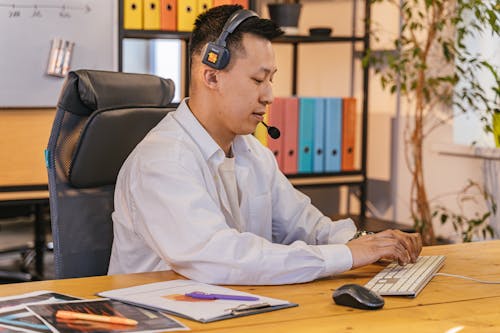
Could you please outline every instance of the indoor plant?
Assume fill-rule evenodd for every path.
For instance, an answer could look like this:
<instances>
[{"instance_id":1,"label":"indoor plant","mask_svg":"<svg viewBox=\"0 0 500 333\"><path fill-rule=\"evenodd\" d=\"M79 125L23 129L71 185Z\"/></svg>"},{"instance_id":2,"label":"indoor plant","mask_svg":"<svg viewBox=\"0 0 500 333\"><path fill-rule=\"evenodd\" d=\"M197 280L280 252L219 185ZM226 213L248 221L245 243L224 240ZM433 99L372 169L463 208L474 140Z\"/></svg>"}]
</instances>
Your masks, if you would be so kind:
<instances>
[{"instance_id":1,"label":"indoor plant","mask_svg":"<svg viewBox=\"0 0 500 333\"><path fill-rule=\"evenodd\" d=\"M500 32L499 23L500 10L498 3L476 0L404 0L400 1L386 0L374 0L374 2L390 2L398 7L402 20L400 36L394 41L395 52L369 52L364 60L366 64L371 63L380 74L383 87L389 88L391 92L399 92L409 100L408 121L405 127L405 153L406 161L412 177L410 211L416 230L422 234L424 244L435 244L435 235L432 223L433 215L424 177L423 148L425 140L429 133L460 112L471 110L482 113L481 119L485 122L485 129L492 132L491 115L498 109L499 83L497 74L498 70L478 54L474 54L465 41L487 30L498 36ZM497 84L493 86L494 98L489 97L491 91L481 85L477 74L481 71L492 74ZM373 37L378 38L376 32Z\"/></svg>"}]
</instances>

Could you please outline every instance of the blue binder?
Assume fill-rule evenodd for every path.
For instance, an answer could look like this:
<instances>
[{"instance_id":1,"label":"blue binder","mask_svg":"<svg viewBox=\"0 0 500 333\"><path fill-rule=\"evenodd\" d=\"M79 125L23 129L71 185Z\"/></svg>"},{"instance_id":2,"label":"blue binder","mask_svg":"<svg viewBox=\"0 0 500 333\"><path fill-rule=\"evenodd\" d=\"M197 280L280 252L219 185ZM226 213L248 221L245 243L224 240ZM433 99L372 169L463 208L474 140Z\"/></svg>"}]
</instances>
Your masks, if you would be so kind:
<instances>
[{"instance_id":1,"label":"blue binder","mask_svg":"<svg viewBox=\"0 0 500 333\"><path fill-rule=\"evenodd\" d=\"M299 103L299 121L298 146L299 150L298 159L298 173L311 173L313 169L313 154L312 154L314 135L314 112L316 105L316 98L300 98Z\"/></svg>"},{"instance_id":2,"label":"blue binder","mask_svg":"<svg viewBox=\"0 0 500 333\"><path fill-rule=\"evenodd\" d=\"M341 170L342 125L342 98L326 98L325 103L325 172L340 172Z\"/></svg>"},{"instance_id":3,"label":"blue binder","mask_svg":"<svg viewBox=\"0 0 500 333\"><path fill-rule=\"evenodd\" d=\"M323 173L325 168L325 98L315 98L314 117L314 127L313 150L313 173Z\"/></svg>"}]
</instances>

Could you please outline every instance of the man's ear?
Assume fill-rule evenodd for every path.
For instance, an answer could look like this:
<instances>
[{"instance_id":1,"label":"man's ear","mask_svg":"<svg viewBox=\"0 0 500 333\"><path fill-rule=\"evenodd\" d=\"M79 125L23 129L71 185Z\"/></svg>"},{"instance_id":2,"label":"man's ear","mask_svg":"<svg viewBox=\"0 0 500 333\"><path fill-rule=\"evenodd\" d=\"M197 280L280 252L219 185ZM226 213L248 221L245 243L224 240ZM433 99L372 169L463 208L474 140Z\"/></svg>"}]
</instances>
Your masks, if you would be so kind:
<instances>
[{"instance_id":1,"label":"man's ear","mask_svg":"<svg viewBox=\"0 0 500 333\"><path fill-rule=\"evenodd\" d=\"M217 89L219 81L218 80L218 76L220 71L209 67L208 66L204 66L202 70L202 75L204 84L210 89Z\"/></svg>"}]
</instances>

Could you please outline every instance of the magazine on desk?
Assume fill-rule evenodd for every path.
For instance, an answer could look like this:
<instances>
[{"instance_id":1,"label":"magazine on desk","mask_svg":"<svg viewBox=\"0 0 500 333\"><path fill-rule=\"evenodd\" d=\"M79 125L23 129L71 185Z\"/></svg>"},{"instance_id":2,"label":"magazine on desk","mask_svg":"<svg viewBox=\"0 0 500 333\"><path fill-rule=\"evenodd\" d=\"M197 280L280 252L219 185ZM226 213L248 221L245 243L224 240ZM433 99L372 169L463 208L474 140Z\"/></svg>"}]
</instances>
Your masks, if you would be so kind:
<instances>
[{"instance_id":1,"label":"magazine on desk","mask_svg":"<svg viewBox=\"0 0 500 333\"><path fill-rule=\"evenodd\" d=\"M79 298L50 291L37 291L28 293L0 298L0 333L7 332L44 333L51 333L50 328L45 325L41 320L25 308L25 304L38 304L60 302L74 300L78 300Z\"/></svg>"},{"instance_id":2,"label":"magazine on desk","mask_svg":"<svg viewBox=\"0 0 500 333\"><path fill-rule=\"evenodd\" d=\"M191 280L173 280L101 292L97 295L132 304L162 311L185 318L205 323L271 311L298 306L288 301L261 296L243 292L228 288L196 282Z\"/></svg>"},{"instance_id":3,"label":"magazine on desk","mask_svg":"<svg viewBox=\"0 0 500 333\"><path fill-rule=\"evenodd\" d=\"M135 332L159 332L189 330L189 328L176 320L168 317L164 314L157 311L153 311L112 300L106 299L98 299L94 300L83 300L45 304L35 304L27 305L26 308L38 317L55 333L77 333L75 332L96 333ZM135 322L132 324L115 323L90 320L88 318L76 317L72 318L64 317L60 318L58 312L65 311L74 314L94 315L94 317L111 317L123 319Z\"/></svg>"}]
</instances>

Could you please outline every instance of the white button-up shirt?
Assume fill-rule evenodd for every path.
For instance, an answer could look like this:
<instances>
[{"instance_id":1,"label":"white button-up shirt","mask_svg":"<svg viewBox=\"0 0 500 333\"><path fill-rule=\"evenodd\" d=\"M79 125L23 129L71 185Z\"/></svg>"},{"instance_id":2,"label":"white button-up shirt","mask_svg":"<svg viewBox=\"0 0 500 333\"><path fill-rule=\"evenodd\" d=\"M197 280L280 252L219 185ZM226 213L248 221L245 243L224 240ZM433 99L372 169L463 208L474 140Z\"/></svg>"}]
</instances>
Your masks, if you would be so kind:
<instances>
[{"instance_id":1,"label":"white button-up shirt","mask_svg":"<svg viewBox=\"0 0 500 333\"><path fill-rule=\"evenodd\" d=\"M225 156L223 151L200 124L183 101L176 111L169 113L145 138L134 150L123 165L118 177L115 190L114 237L109 274L128 273L171 269L191 279L214 284L281 284L305 282L345 271L352 267L352 254L345 244L356 232L355 224L349 219L333 222L312 205L309 198L294 188L278 168L272 152L260 144L252 135L236 136L232 146L235 159L235 172L238 186L241 190L241 231L231 228L231 210L218 170Z\"/></svg>"}]
</instances>

